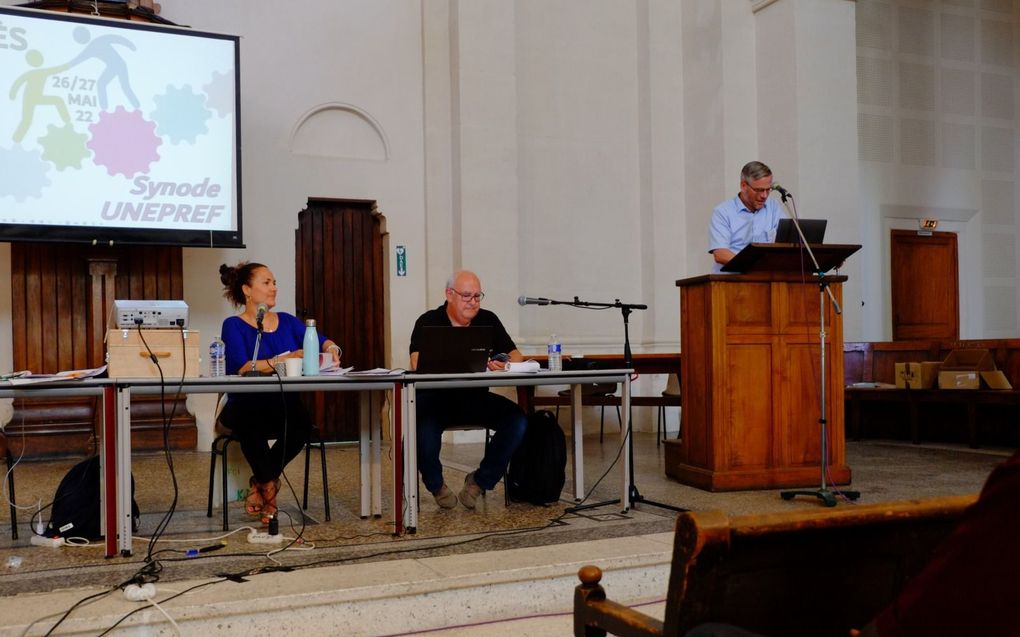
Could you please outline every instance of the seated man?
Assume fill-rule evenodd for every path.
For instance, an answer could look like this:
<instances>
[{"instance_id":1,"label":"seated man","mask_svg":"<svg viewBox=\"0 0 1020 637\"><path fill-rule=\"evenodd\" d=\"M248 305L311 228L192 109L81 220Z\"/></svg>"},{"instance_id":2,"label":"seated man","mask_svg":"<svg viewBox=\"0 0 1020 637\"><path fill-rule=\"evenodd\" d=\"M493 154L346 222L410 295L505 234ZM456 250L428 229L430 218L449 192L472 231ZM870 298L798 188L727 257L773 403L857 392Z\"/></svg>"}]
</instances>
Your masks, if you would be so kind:
<instances>
[{"instance_id":1,"label":"seated man","mask_svg":"<svg viewBox=\"0 0 1020 637\"><path fill-rule=\"evenodd\" d=\"M485 388L425 390L417 391L417 418L418 464L425 487L431 492L441 508L454 508L458 500L467 508L474 509L478 497L485 490L491 490L503 475L512 456L522 440L527 424L525 414L516 403ZM459 271L448 280L445 292L446 301L442 306L424 313L417 319L410 340L410 369L416 369L422 340L428 333L423 327L438 326L465 327L471 325L492 327L492 353L507 354L511 362L524 359L495 313L479 308L483 295L479 278L470 271ZM477 469L466 476L463 487L458 496L444 483L440 454L443 431L450 426L477 425L487 427L495 432ZM498 360L489 360L488 367L493 370L502 369L506 364Z\"/></svg>"},{"instance_id":2,"label":"seated man","mask_svg":"<svg viewBox=\"0 0 1020 637\"><path fill-rule=\"evenodd\" d=\"M746 246L753 242L768 243L774 240L777 227L782 214L779 204L769 197L773 183L772 171L766 164L756 161L746 163L741 172L739 192L737 196L721 203L713 210L709 230L709 251L714 257L713 272L717 272Z\"/></svg>"}]
</instances>

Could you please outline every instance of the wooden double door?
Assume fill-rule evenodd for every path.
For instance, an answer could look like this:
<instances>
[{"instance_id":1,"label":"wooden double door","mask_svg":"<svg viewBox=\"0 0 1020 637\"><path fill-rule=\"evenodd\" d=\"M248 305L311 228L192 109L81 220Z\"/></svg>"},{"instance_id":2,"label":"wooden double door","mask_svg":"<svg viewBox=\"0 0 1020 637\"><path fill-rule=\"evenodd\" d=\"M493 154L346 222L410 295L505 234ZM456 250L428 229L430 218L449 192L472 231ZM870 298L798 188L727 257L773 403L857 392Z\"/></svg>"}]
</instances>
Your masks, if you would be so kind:
<instances>
[{"instance_id":1,"label":"wooden double door","mask_svg":"<svg viewBox=\"0 0 1020 637\"><path fill-rule=\"evenodd\" d=\"M342 365L366 369L386 366L386 342L385 219L376 209L375 202L367 200L314 198L308 200L307 207L299 213L296 235L296 310L300 319L315 318L319 333L331 338L343 348ZM305 400L322 437L326 441L357 440L359 431L359 399L356 394L344 392L325 392L306 395Z\"/></svg>"}]
</instances>

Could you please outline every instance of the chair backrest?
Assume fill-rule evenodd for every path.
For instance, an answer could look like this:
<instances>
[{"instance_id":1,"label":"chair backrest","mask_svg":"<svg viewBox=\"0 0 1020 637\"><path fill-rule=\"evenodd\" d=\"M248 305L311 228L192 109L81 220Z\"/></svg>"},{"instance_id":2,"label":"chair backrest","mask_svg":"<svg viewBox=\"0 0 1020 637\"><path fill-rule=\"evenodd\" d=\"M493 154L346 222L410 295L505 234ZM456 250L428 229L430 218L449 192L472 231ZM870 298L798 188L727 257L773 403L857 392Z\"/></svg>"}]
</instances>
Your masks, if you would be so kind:
<instances>
[{"instance_id":1,"label":"chair backrest","mask_svg":"<svg viewBox=\"0 0 1020 637\"><path fill-rule=\"evenodd\" d=\"M567 371L591 371L604 368L604 366L594 359L582 358L571 358L563 360L563 369ZM618 387L618 383L593 383L581 385L581 391L583 396L603 396L616 393Z\"/></svg>"},{"instance_id":2,"label":"chair backrest","mask_svg":"<svg viewBox=\"0 0 1020 637\"><path fill-rule=\"evenodd\" d=\"M678 373L672 373L668 375L666 387L662 394L670 396L677 396L681 395L681 389L679 375Z\"/></svg>"},{"instance_id":3,"label":"chair backrest","mask_svg":"<svg viewBox=\"0 0 1020 637\"><path fill-rule=\"evenodd\" d=\"M213 425L214 433L218 435L223 434L228 434L231 430L222 423L220 419L222 413L226 405L229 396L225 393L220 393L217 397L217 402L214 410Z\"/></svg>"},{"instance_id":4,"label":"chair backrest","mask_svg":"<svg viewBox=\"0 0 1020 637\"><path fill-rule=\"evenodd\" d=\"M893 599L908 579L920 571L938 544L948 536L974 495L834 509L818 509L735 517L719 512L690 512L678 515L663 635L681 635L703 622L724 622L765 635L847 635L849 629L862 627Z\"/></svg>"}]
</instances>

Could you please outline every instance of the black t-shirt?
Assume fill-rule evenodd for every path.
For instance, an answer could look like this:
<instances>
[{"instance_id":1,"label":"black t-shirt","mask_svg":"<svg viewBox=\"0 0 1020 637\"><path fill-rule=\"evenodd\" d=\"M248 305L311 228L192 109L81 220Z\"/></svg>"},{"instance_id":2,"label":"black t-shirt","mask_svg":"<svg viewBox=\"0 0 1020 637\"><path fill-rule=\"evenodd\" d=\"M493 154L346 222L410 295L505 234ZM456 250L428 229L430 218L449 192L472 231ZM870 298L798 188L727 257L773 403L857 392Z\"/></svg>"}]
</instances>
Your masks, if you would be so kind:
<instances>
[{"instance_id":1,"label":"black t-shirt","mask_svg":"<svg viewBox=\"0 0 1020 637\"><path fill-rule=\"evenodd\" d=\"M494 354L503 353L509 353L517 348L498 317L493 312L480 308L478 313L471 322L470 326L489 326L493 328L491 332L492 336L491 349ZM452 325L446 310L446 302L439 307L424 313L416 320L410 339L409 353L420 352L422 339L426 338L428 330L422 330L423 327L439 327Z\"/></svg>"}]
</instances>

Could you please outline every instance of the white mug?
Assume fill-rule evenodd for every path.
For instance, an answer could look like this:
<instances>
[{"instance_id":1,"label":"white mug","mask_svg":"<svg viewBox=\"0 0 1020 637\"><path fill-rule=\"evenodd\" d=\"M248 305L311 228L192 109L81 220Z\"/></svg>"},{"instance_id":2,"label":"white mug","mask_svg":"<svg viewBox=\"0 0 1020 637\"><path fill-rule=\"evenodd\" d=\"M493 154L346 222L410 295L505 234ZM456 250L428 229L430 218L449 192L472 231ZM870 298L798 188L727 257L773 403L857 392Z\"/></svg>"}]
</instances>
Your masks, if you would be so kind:
<instances>
[{"instance_id":1,"label":"white mug","mask_svg":"<svg viewBox=\"0 0 1020 637\"><path fill-rule=\"evenodd\" d=\"M302 358L292 357L285 360L286 377L298 377L302 376Z\"/></svg>"}]
</instances>

